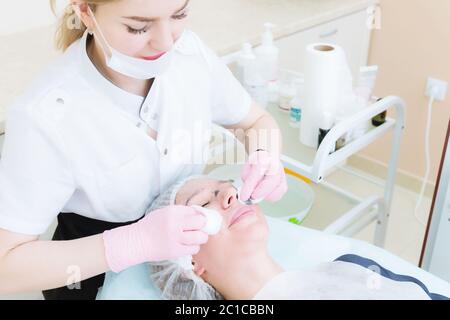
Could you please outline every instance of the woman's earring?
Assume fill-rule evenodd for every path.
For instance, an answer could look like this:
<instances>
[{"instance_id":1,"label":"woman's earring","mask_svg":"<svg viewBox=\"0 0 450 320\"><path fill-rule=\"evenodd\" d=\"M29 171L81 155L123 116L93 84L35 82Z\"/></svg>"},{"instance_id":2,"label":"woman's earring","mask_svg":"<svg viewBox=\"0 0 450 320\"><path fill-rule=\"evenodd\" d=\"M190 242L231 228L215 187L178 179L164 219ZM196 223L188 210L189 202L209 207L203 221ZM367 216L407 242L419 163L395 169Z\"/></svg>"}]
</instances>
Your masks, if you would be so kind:
<instances>
[{"instance_id":1,"label":"woman's earring","mask_svg":"<svg viewBox=\"0 0 450 320\"><path fill-rule=\"evenodd\" d=\"M88 34L92 36L94 33L91 29L88 29Z\"/></svg>"}]
</instances>

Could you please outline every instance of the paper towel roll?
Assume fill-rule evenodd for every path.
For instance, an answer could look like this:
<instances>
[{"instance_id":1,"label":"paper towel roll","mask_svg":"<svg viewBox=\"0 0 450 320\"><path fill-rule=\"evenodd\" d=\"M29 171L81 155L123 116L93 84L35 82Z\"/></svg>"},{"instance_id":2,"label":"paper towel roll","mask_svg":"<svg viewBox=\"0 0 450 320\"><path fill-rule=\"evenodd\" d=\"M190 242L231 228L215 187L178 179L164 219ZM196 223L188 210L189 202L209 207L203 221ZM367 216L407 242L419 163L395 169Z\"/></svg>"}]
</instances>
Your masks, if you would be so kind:
<instances>
[{"instance_id":1,"label":"paper towel roll","mask_svg":"<svg viewBox=\"0 0 450 320\"><path fill-rule=\"evenodd\" d=\"M300 133L300 141L307 146L317 148L318 142L319 125L321 116L325 112L335 115L342 101L342 95L352 87L352 81L350 69L348 65L344 50L340 46L322 43L316 43L307 46L306 51L305 86L305 103L302 112L302 119Z\"/></svg>"}]
</instances>

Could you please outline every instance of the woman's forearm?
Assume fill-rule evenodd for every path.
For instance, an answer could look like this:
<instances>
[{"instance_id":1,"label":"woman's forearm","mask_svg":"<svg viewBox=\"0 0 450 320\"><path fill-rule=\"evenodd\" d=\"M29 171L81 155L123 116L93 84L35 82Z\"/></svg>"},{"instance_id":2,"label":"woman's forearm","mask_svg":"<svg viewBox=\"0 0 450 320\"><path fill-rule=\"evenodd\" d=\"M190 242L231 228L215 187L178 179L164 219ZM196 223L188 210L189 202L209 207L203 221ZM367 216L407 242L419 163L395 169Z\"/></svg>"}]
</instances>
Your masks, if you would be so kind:
<instances>
[{"instance_id":1,"label":"woman's forearm","mask_svg":"<svg viewBox=\"0 0 450 320\"><path fill-rule=\"evenodd\" d=\"M263 149L269 151L272 155L279 156L282 151L282 137L281 132L275 120L268 114L266 114L258 119L246 132L245 137L245 145L247 153L250 154L259 149Z\"/></svg>"},{"instance_id":2,"label":"woman's forearm","mask_svg":"<svg viewBox=\"0 0 450 320\"><path fill-rule=\"evenodd\" d=\"M109 270L105 257L102 233L94 236L68 241L33 241L22 244L10 250L0 258L0 293L2 294L43 290L61 287L68 285L74 290L78 289L75 283L92 277L105 272Z\"/></svg>"}]
</instances>

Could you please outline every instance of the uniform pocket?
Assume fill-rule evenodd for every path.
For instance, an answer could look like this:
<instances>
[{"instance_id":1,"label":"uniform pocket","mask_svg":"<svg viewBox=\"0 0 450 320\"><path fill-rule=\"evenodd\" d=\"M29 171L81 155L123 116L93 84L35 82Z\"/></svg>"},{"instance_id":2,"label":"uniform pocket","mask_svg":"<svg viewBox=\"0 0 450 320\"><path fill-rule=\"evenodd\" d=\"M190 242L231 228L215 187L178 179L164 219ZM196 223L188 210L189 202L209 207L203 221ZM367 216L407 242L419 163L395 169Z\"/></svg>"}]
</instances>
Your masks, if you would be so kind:
<instances>
[{"instance_id":1,"label":"uniform pocket","mask_svg":"<svg viewBox=\"0 0 450 320\"><path fill-rule=\"evenodd\" d=\"M112 216L117 221L126 221L135 220L141 218L157 190L157 182L153 181L155 176L151 174L156 169L141 155L135 155L134 157L114 168L105 171L98 174L97 178L99 193L108 216Z\"/></svg>"}]
</instances>

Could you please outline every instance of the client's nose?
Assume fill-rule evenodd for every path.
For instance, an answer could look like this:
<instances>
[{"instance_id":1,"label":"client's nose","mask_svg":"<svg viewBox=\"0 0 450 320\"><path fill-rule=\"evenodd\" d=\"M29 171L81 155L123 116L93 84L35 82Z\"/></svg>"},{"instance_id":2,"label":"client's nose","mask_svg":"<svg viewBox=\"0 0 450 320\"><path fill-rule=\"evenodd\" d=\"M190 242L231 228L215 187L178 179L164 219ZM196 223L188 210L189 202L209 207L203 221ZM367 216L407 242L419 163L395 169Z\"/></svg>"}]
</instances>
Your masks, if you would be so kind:
<instances>
[{"instance_id":1,"label":"client's nose","mask_svg":"<svg viewBox=\"0 0 450 320\"><path fill-rule=\"evenodd\" d=\"M233 205L237 200L237 193L236 189L233 186L229 186L223 190L222 204L222 208L227 209Z\"/></svg>"}]
</instances>

